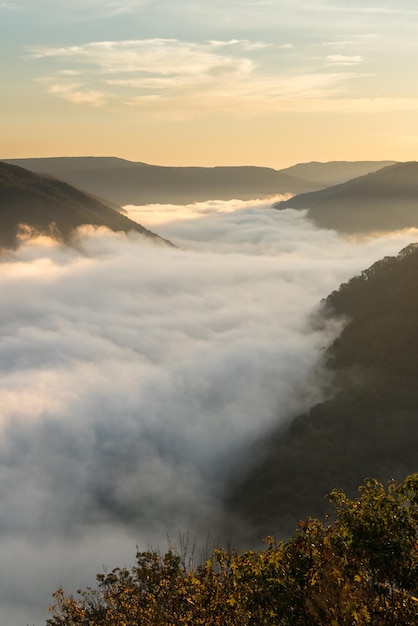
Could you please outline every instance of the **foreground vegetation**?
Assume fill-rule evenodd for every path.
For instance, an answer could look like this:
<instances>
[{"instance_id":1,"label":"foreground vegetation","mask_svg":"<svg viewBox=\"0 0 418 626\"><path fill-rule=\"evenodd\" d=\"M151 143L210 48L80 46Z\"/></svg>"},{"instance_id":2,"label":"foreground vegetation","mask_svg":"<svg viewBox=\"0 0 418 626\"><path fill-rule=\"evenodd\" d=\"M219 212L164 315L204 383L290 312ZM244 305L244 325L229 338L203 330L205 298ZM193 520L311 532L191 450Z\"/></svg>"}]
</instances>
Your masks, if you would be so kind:
<instances>
[{"instance_id":1,"label":"foreground vegetation","mask_svg":"<svg viewBox=\"0 0 418 626\"><path fill-rule=\"evenodd\" d=\"M231 550L215 549L206 561L197 565L172 549L164 555L152 550L138 553L135 566L130 569L119 568L97 577L97 587L78 592L78 597L67 596L61 588L55 591L48 626L185 626L351 626L369 624L376 626L416 626L418 622L418 474L413 474L402 483L391 481L386 489L377 480L367 480L359 490L359 497L351 500L341 491L332 491L330 500L334 508L334 519L323 523L313 518L301 522L295 535L286 542L277 542L268 537L265 549L238 553Z\"/></svg>"}]
</instances>

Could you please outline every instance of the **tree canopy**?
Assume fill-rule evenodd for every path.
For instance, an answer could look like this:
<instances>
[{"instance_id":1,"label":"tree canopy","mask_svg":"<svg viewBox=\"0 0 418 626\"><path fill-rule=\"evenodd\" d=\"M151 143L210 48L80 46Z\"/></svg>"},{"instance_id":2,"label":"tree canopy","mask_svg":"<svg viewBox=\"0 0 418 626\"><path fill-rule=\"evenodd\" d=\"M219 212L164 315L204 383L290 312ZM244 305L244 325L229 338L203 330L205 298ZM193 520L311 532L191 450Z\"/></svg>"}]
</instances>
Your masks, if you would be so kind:
<instances>
[{"instance_id":1,"label":"tree canopy","mask_svg":"<svg viewBox=\"0 0 418 626\"><path fill-rule=\"evenodd\" d=\"M418 474L413 474L401 482L391 481L386 488L376 480L367 479L359 490L359 497L350 500L342 490L334 490L329 497L334 509L333 521L310 519L300 522L296 533L287 541L278 542L269 536L264 549L239 552L218 548L213 550L209 558L197 564L173 548L163 555L153 549L137 553L133 568L119 568L97 576L97 587L79 591L76 599L59 588L54 594L54 602L50 609L49 626L199 626L352 626L369 624L376 626L416 626L418 622Z\"/></svg>"},{"instance_id":2,"label":"tree canopy","mask_svg":"<svg viewBox=\"0 0 418 626\"><path fill-rule=\"evenodd\" d=\"M385 257L329 295L323 303L323 312L326 317L345 320L345 325L337 338L324 353L325 370L323 400L285 426L280 425L259 439L251 452L246 470L236 477L229 492L227 505L232 512L256 528L260 536L275 533L289 536L299 517L315 516L321 518L328 510L323 496L334 487L340 488L353 497L359 484L365 476L373 476L384 483L391 478L401 479L417 470L418 429L417 425L418 405L418 292L417 288L418 264L418 245L414 243L405 248L395 257Z\"/></svg>"}]
</instances>

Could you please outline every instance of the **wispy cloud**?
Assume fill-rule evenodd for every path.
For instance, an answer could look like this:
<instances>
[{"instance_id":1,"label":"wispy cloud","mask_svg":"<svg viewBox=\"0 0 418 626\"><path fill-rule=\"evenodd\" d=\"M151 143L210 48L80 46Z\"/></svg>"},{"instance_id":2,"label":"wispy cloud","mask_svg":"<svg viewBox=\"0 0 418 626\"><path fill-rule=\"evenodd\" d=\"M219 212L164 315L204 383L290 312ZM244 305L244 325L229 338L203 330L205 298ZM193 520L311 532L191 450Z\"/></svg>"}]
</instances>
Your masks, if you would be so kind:
<instances>
[{"instance_id":1,"label":"wispy cloud","mask_svg":"<svg viewBox=\"0 0 418 626\"><path fill-rule=\"evenodd\" d=\"M368 33L364 34L358 35L353 35L349 38L344 38L327 41L322 42L322 46L337 48L355 47L360 48L358 47L364 48L375 42L379 37L376 33Z\"/></svg>"},{"instance_id":2,"label":"wispy cloud","mask_svg":"<svg viewBox=\"0 0 418 626\"><path fill-rule=\"evenodd\" d=\"M194 74L216 72L226 68L235 67L239 68L252 66L252 62L246 58L222 54L217 51L224 49L238 48L248 51L266 47L266 43L235 40L225 41L211 41L204 43L183 42L176 39L147 39L143 40L115 41L94 42L82 45L57 48L39 47L30 48L30 58L35 59L53 58L62 61L71 61L89 65L104 73L142 72L148 74L156 73L165 75L174 74Z\"/></svg>"},{"instance_id":3,"label":"wispy cloud","mask_svg":"<svg viewBox=\"0 0 418 626\"><path fill-rule=\"evenodd\" d=\"M83 72L79 70L67 69L62 69L64 70L60 70L55 74L59 75L64 76L78 76L82 75Z\"/></svg>"},{"instance_id":4,"label":"wispy cloud","mask_svg":"<svg viewBox=\"0 0 418 626\"><path fill-rule=\"evenodd\" d=\"M274 46L265 42L232 39L224 41L212 40L202 43L186 42L175 39L149 39L140 40L94 42L78 46L56 47L34 47L29 50L28 59L47 62L65 63L66 67L47 78L49 92L74 102L101 106L110 100L117 106L138 107L154 118L165 117L181 119L216 111L256 115L262 112L299 109L301 101L310 102L320 99L329 99L344 94L347 83L360 75L345 71L335 72L324 71L276 73L275 67L268 68L262 53L268 49L269 59L278 60L293 49L291 42ZM363 60L360 56L329 55L327 59L330 65L357 65ZM82 67L84 83L71 81L71 77Z\"/></svg>"},{"instance_id":5,"label":"wispy cloud","mask_svg":"<svg viewBox=\"0 0 418 626\"><path fill-rule=\"evenodd\" d=\"M335 66L348 66L357 65L363 62L363 58L359 55L347 55L335 54L333 55L328 55L326 58L328 65Z\"/></svg>"},{"instance_id":6,"label":"wispy cloud","mask_svg":"<svg viewBox=\"0 0 418 626\"><path fill-rule=\"evenodd\" d=\"M351 98L353 85L371 75L359 69L365 60L365 54L344 54L345 50L326 55L316 54L306 55L303 63L291 43L273 44L266 42L243 39L211 40L199 43L170 39L155 38L123 41L102 41L73 46L57 47L33 47L28 50L28 60L62 67L43 78L50 94L63 98L70 102L98 107L108 106L141 110L141 114L152 120L183 120L214 113L225 113L236 116L254 116L275 112L386 112L412 110L416 107L416 98L400 97L372 97L371 93ZM332 46L366 43L375 39L373 33L322 45ZM292 55L292 66L285 64L290 60L285 55Z\"/></svg>"},{"instance_id":7,"label":"wispy cloud","mask_svg":"<svg viewBox=\"0 0 418 626\"><path fill-rule=\"evenodd\" d=\"M68 83L66 84L54 84L49 86L48 92L54 95L57 95L75 104L87 104L96 107L101 107L107 102L108 96L102 92L84 88L83 83Z\"/></svg>"},{"instance_id":8,"label":"wispy cloud","mask_svg":"<svg viewBox=\"0 0 418 626\"><path fill-rule=\"evenodd\" d=\"M199 89L195 83L192 89L186 90L184 83L177 89L173 89L168 93L141 95L133 96L125 102L128 106L141 108L156 120L169 118L181 120L212 112L222 112L237 116L254 116L265 113L277 112L314 111L321 110L322 102L326 102L327 111L332 98L345 92L343 84L347 79L348 74L332 73L319 73L317 74L304 74L281 78L275 77L262 77L250 76L234 81L226 85L222 82L200 79Z\"/></svg>"}]
</instances>

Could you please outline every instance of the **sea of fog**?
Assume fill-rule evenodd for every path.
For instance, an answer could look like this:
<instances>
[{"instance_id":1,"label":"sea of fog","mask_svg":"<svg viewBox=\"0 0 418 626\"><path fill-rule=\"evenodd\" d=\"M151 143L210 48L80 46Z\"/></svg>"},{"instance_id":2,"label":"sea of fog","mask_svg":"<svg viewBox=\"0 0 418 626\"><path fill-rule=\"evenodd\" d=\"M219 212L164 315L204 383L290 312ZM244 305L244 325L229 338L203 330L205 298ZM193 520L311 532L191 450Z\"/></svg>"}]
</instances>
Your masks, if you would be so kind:
<instances>
[{"instance_id":1,"label":"sea of fog","mask_svg":"<svg viewBox=\"0 0 418 626\"><path fill-rule=\"evenodd\" d=\"M230 474L245 469L249 445L272 425L290 419L318 398L317 378L320 354L338 330L336 326L312 329L311 321L321 299L341 283L387 254L394 254L417 237L417 231L401 232L373 239L349 240L311 225L304 212L271 210L271 200L247 202L209 202L188 206L125 207L131 217L176 244L172 249L137 235L130 237L92 229L81 230L75 248L64 247L45 238L25 242L17 252L2 256L0 276L0 394L1 426L0 449L0 623L8 626L43 625L52 592L61 584L68 593L92 583L104 567L133 564L137 546L167 548L167 541L187 532L195 538L217 537L222 527L222 497Z\"/></svg>"}]
</instances>

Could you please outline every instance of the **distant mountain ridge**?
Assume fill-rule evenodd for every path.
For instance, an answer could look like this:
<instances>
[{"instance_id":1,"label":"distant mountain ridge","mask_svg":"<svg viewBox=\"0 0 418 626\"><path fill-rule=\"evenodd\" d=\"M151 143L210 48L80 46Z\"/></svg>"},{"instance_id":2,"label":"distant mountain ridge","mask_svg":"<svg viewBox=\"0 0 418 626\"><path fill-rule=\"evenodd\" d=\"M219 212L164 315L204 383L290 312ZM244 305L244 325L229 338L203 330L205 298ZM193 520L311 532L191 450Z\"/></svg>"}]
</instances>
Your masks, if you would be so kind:
<instances>
[{"instance_id":1,"label":"distant mountain ridge","mask_svg":"<svg viewBox=\"0 0 418 626\"><path fill-rule=\"evenodd\" d=\"M139 205L157 203L184 204L214 199L225 200L236 198L246 200L288 193L292 194L319 189L321 185L314 182L308 182L272 168L247 166L191 167L174 167L151 165L140 162L132 162L114 157L55 157L50 158L5 160L5 162L32 170L39 173L46 173L60 178L88 192L112 201L120 205L135 204Z\"/></svg>"},{"instance_id":2,"label":"distant mountain ridge","mask_svg":"<svg viewBox=\"0 0 418 626\"><path fill-rule=\"evenodd\" d=\"M386 257L332 293L323 303L323 315L346 318L348 322L339 336L328 349L325 356L328 371L332 376L332 387L326 390L328 398L294 420L286 428L277 427L248 452L249 463L246 475L237 477L227 500L227 507L236 517L250 523L257 538L269 534L286 535L293 532L298 519L308 516L323 517L327 510L324 496L336 486L354 495L357 483L370 476L384 482L392 478L401 479L418 469L418 244L414 243L402 250L397 257Z\"/></svg>"},{"instance_id":3,"label":"distant mountain ridge","mask_svg":"<svg viewBox=\"0 0 418 626\"><path fill-rule=\"evenodd\" d=\"M25 224L37 232L49 235L68 242L75 228L87 224L106 227L114 231L137 232L161 242L169 243L120 213L112 206L84 193L65 182L55 179L50 176L42 176L20 167L0 162L0 246L12 248L18 244L19 225Z\"/></svg>"},{"instance_id":4,"label":"distant mountain ridge","mask_svg":"<svg viewBox=\"0 0 418 626\"><path fill-rule=\"evenodd\" d=\"M340 184L347 181L379 170L387 166L396 164L396 161L341 161L319 162L314 161L306 163L299 163L290 167L280 170L280 171L307 181L311 181L321 185L324 188Z\"/></svg>"},{"instance_id":5,"label":"distant mountain ridge","mask_svg":"<svg viewBox=\"0 0 418 626\"><path fill-rule=\"evenodd\" d=\"M334 229L343 233L362 233L385 232L418 226L418 162L408 162L398 163L338 185L321 190L295 196L288 201L276 203L273 208L280 209L292 208L297 209L308 209L308 215L319 227Z\"/></svg>"},{"instance_id":6,"label":"distant mountain ridge","mask_svg":"<svg viewBox=\"0 0 418 626\"><path fill-rule=\"evenodd\" d=\"M228 200L235 198L245 200L284 194L300 194L313 191L374 171L393 162L389 161L330 162L326 163L315 162L298 164L291 167L279 170L265 167L247 166L181 167L152 165L142 162L135 162L115 157L49 157L5 160L5 162L26 168L38 173L47 173L62 179L90 193L111 200L119 205L164 203L173 204L184 204L215 199Z\"/></svg>"}]
</instances>

